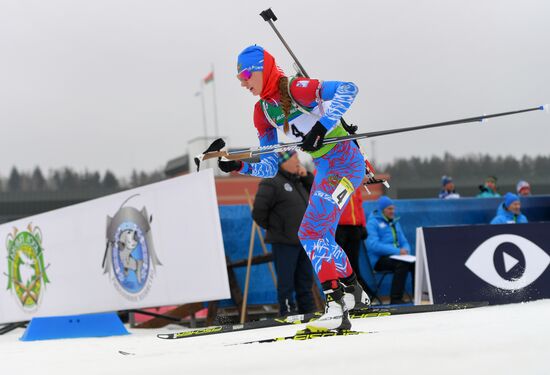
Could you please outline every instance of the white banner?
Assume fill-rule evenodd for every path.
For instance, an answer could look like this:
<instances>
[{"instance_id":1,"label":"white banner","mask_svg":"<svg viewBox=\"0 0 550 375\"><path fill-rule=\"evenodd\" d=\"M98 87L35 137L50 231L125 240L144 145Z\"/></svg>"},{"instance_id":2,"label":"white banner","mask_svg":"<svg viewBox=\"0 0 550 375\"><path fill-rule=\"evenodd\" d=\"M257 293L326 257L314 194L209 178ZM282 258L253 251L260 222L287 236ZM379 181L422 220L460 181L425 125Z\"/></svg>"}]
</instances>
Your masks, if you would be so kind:
<instances>
[{"instance_id":1,"label":"white banner","mask_svg":"<svg viewBox=\"0 0 550 375\"><path fill-rule=\"evenodd\" d=\"M0 323L24 321L36 316L52 316L81 314L224 299L230 296L224 251L212 169L149 185L1 225L0 230Z\"/></svg>"}]
</instances>

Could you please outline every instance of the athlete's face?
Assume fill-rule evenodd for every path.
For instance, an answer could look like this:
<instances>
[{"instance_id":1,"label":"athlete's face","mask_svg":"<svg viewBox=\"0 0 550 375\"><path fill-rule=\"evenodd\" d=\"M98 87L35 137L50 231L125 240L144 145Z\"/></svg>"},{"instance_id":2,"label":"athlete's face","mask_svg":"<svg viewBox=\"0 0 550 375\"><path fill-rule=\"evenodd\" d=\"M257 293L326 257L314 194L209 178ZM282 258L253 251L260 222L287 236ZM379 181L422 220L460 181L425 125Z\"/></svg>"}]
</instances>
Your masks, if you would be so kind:
<instances>
[{"instance_id":1,"label":"athlete's face","mask_svg":"<svg viewBox=\"0 0 550 375\"><path fill-rule=\"evenodd\" d=\"M263 71L255 71L250 74L250 78L246 79L241 75L237 75L237 77L241 83L241 87L243 87L250 91L254 96L259 96L262 91L263 87Z\"/></svg>"}]
</instances>

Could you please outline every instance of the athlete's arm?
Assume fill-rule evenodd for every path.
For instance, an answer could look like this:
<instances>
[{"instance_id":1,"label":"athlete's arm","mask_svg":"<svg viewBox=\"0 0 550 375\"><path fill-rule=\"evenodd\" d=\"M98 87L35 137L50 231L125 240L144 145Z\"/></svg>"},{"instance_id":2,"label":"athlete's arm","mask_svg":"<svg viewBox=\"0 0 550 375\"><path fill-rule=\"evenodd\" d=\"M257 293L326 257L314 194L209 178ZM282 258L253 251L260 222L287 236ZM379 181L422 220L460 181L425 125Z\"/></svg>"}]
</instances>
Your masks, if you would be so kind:
<instances>
[{"instance_id":1,"label":"athlete's arm","mask_svg":"<svg viewBox=\"0 0 550 375\"><path fill-rule=\"evenodd\" d=\"M278 168L278 157L275 152L266 154L260 155L260 163L253 163L243 162L242 168L239 171L240 174L254 176L264 178L272 178L277 174ZM260 142L260 146L264 146L277 144L278 142L277 130L269 124L262 111L259 103L257 103L254 112L254 123L258 133L258 137Z\"/></svg>"},{"instance_id":2,"label":"athlete's arm","mask_svg":"<svg viewBox=\"0 0 550 375\"><path fill-rule=\"evenodd\" d=\"M329 108L325 111L325 115L318 120L328 129L331 129L341 118L343 115L349 108L353 102L358 92L357 86L351 82L330 81L326 81L321 84L320 95L322 100L332 100Z\"/></svg>"},{"instance_id":3,"label":"athlete's arm","mask_svg":"<svg viewBox=\"0 0 550 375\"><path fill-rule=\"evenodd\" d=\"M319 121L327 130L331 129L340 120L343 115L349 108L353 102L358 92L357 86L353 82L330 81L321 82L315 79L297 78L292 83L290 88L292 97L300 104L304 106L312 107L316 106L319 99L323 101L332 101Z\"/></svg>"}]
</instances>

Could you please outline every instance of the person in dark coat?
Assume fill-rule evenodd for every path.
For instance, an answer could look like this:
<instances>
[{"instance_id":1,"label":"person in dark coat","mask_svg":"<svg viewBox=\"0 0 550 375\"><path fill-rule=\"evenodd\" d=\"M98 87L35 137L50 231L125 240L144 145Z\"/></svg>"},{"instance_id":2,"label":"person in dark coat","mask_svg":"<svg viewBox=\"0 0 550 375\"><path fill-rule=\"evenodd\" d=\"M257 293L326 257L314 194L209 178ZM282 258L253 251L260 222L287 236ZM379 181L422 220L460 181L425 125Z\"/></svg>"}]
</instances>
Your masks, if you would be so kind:
<instances>
[{"instance_id":1,"label":"person in dark coat","mask_svg":"<svg viewBox=\"0 0 550 375\"><path fill-rule=\"evenodd\" d=\"M313 182L314 176L301 165L295 151L279 153L279 171L273 179L262 179L255 200L252 215L256 223L266 230L265 242L271 244L278 281L277 286L278 301L280 306L280 312L282 316L298 312L302 314L315 311L315 305L312 292L313 278L313 271L311 262L303 248L298 237L298 229L300 225L308 204L309 194ZM297 307L293 297L294 291L296 295Z\"/></svg>"}]
</instances>

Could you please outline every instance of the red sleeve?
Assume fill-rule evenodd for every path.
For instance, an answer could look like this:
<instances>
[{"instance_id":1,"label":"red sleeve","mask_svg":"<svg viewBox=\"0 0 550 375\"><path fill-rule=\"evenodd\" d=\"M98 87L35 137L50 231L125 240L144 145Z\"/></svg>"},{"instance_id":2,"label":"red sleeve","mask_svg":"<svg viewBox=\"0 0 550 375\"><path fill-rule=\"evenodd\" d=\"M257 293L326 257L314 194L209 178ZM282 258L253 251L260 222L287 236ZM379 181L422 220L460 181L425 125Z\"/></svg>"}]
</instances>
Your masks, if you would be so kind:
<instances>
[{"instance_id":1,"label":"red sleeve","mask_svg":"<svg viewBox=\"0 0 550 375\"><path fill-rule=\"evenodd\" d=\"M311 107L313 103L317 100L320 84L319 80L315 79L303 78L297 78L292 81L290 88L290 93L293 98L301 105L307 107Z\"/></svg>"},{"instance_id":2,"label":"red sleeve","mask_svg":"<svg viewBox=\"0 0 550 375\"><path fill-rule=\"evenodd\" d=\"M253 117L254 125L258 132L258 136L260 137L264 136L269 129L273 127L272 126L266 118L264 113L261 107L260 101L259 101L255 104Z\"/></svg>"}]
</instances>

